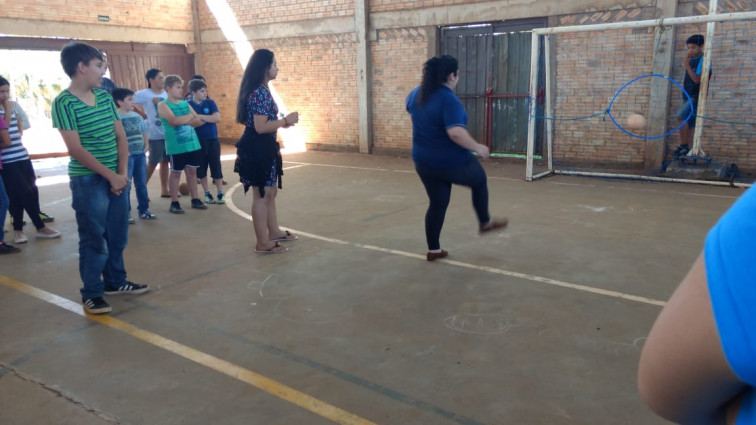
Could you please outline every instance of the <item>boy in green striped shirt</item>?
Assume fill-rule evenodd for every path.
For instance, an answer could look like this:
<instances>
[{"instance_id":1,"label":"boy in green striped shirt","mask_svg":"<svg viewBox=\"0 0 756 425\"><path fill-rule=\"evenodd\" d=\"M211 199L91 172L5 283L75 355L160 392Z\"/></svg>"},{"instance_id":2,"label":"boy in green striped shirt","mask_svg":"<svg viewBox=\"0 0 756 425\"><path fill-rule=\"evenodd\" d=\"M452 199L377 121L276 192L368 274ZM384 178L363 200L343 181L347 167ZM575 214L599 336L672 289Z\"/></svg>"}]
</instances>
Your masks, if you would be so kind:
<instances>
[{"instance_id":1,"label":"boy in green striped shirt","mask_svg":"<svg viewBox=\"0 0 756 425\"><path fill-rule=\"evenodd\" d=\"M111 306L104 300L103 295L138 294L149 291L148 285L137 284L127 280L123 257L123 253L128 241L128 182L127 174L129 151L124 129L112 98L103 90L99 89L106 69L101 52L88 44L75 42L66 44L61 52L61 63L65 72L71 79L71 85L54 99L52 110L53 126L59 129L70 155L68 171L72 196L72 205L75 210L79 236L80 272L84 287L80 290L85 311L94 315L111 312Z\"/></svg>"}]
</instances>

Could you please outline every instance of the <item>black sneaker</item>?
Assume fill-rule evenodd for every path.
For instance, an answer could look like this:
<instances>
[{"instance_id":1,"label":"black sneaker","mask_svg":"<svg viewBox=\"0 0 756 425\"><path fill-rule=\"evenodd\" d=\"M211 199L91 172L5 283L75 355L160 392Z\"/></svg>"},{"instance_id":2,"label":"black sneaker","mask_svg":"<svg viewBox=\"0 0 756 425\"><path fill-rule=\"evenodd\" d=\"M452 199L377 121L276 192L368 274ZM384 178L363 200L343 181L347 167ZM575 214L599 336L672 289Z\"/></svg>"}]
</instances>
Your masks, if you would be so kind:
<instances>
[{"instance_id":1,"label":"black sneaker","mask_svg":"<svg viewBox=\"0 0 756 425\"><path fill-rule=\"evenodd\" d=\"M54 217L50 215L40 211L39 215L41 220L45 223L47 223L54 222L55 218Z\"/></svg>"},{"instance_id":2,"label":"black sneaker","mask_svg":"<svg viewBox=\"0 0 756 425\"><path fill-rule=\"evenodd\" d=\"M199 209L203 210L209 208L197 198L191 200L191 207L195 209Z\"/></svg>"},{"instance_id":3,"label":"black sneaker","mask_svg":"<svg viewBox=\"0 0 756 425\"><path fill-rule=\"evenodd\" d=\"M138 284L131 282L127 280L120 287L114 288L106 288L104 292L105 295L135 294L141 294L149 291L149 286L145 284Z\"/></svg>"},{"instance_id":4,"label":"black sneaker","mask_svg":"<svg viewBox=\"0 0 756 425\"><path fill-rule=\"evenodd\" d=\"M689 146L686 144L684 145L680 144L673 153L673 157L676 157L674 158L685 156L690 150Z\"/></svg>"},{"instance_id":5,"label":"black sneaker","mask_svg":"<svg viewBox=\"0 0 756 425\"><path fill-rule=\"evenodd\" d=\"M180 202L172 202L170 206L169 212L171 213L178 214L184 214L185 212L181 207L179 203Z\"/></svg>"},{"instance_id":6,"label":"black sneaker","mask_svg":"<svg viewBox=\"0 0 756 425\"><path fill-rule=\"evenodd\" d=\"M92 314L101 314L110 313L112 310L111 306L101 297L97 297L82 301L83 305L86 312Z\"/></svg>"},{"instance_id":7,"label":"black sneaker","mask_svg":"<svg viewBox=\"0 0 756 425\"><path fill-rule=\"evenodd\" d=\"M17 253L22 251L20 249L14 246L6 244L7 243L1 242L0 243L0 255Z\"/></svg>"}]
</instances>

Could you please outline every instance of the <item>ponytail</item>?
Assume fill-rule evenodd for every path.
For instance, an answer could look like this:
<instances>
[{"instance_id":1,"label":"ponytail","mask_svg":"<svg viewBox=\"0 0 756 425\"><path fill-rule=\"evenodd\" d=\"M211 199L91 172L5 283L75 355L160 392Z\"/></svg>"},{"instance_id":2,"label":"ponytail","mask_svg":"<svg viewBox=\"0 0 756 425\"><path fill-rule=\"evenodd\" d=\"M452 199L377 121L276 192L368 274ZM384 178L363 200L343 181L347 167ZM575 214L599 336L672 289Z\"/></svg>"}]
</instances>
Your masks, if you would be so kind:
<instances>
[{"instance_id":1,"label":"ponytail","mask_svg":"<svg viewBox=\"0 0 756 425\"><path fill-rule=\"evenodd\" d=\"M447 81L450 74L456 74L458 70L458 61L453 57L448 55L444 55L439 57L434 57L425 62L423 69L423 74L419 92L417 98L417 103L422 106L427 102L431 95L439 89Z\"/></svg>"}]
</instances>

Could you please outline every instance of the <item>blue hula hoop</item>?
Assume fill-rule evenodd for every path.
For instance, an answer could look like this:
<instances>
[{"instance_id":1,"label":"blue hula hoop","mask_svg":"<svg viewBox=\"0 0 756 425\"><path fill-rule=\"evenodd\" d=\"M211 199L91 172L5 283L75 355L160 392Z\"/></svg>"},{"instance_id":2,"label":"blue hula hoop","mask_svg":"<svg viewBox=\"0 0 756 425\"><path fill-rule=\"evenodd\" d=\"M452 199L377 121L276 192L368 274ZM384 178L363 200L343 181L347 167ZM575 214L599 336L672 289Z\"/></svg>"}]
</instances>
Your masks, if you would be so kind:
<instances>
[{"instance_id":1,"label":"blue hula hoop","mask_svg":"<svg viewBox=\"0 0 756 425\"><path fill-rule=\"evenodd\" d=\"M664 134L656 136L640 136L630 132L617 122L611 112L612 106L614 102L622 91L631 84L641 79L655 77L663 78L671 82L679 88L685 95L688 101L692 106L692 98L687 92L681 84L667 76L660 74L649 74L640 76L633 79L624 85L617 91L612 99L606 112L609 117L616 127L629 136L645 140L652 140L666 137L675 133L693 117L693 108L684 121L674 129Z\"/></svg>"}]
</instances>

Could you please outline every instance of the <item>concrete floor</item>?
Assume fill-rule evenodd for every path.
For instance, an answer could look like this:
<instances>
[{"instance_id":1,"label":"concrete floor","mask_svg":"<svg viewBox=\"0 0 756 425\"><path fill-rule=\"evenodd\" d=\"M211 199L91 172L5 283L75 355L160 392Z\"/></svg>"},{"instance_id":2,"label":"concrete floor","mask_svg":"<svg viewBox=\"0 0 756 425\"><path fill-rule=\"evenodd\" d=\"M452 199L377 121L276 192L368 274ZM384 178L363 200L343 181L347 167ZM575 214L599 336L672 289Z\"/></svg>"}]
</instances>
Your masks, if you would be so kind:
<instances>
[{"instance_id":1,"label":"concrete floor","mask_svg":"<svg viewBox=\"0 0 756 425\"><path fill-rule=\"evenodd\" d=\"M741 193L741 189L559 177L526 184L523 164L487 162L492 212L511 218L508 231L479 238L467 190L455 187L442 236L442 246L450 252L449 261L425 262L423 219L427 201L410 159L313 152L286 156L284 188L278 199L280 223L301 236L285 254L261 256L253 253L253 232L248 216L252 198L235 189L228 205L178 216L168 214L168 200L159 198L155 180L149 186L158 220L132 225L125 259L131 280L152 284L153 292L140 296L109 297L115 313L98 322L77 313L79 306L65 308L65 299L79 301L76 225L65 178L64 160L37 161L43 210L57 217L54 226L65 234L61 240L35 240L33 229L22 253L0 259L0 378L0 424L320 424L333 423L426 424L663 424L640 403L635 384L636 366L645 337L661 307L699 253L707 230ZM33 296L18 288L34 287L63 298ZM237 179L228 160L223 168L231 190ZM345 411L324 415L331 405Z\"/></svg>"}]
</instances>

